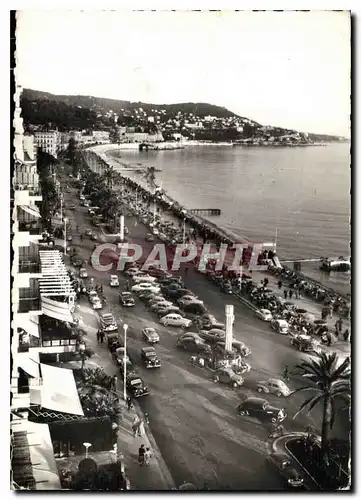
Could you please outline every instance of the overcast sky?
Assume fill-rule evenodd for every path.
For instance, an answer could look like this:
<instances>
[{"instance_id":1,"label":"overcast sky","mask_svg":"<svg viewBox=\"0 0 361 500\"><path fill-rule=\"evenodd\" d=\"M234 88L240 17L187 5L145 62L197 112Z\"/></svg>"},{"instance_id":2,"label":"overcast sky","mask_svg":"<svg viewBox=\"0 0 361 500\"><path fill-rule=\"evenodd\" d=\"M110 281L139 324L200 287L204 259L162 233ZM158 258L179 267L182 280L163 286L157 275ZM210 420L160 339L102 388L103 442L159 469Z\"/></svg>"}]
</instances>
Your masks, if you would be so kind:
<instances>
[{"instance_id":1,"label":"overcast sky","mask_svg":"<svg viewBox=\"0 0 361 500\"><path fill-rule=\"evenodd\" d=\"M282 126L310 132L349 135L350 93L350 26L348 12L225 12L221 13L190 12L70 11L53 10L45 11L27 10L18 13L17 46L17 81L24 87L59 94L77 94L156 103L205 102L224 106L236 113L262 123Z\"/></svg>"}]
</instances>

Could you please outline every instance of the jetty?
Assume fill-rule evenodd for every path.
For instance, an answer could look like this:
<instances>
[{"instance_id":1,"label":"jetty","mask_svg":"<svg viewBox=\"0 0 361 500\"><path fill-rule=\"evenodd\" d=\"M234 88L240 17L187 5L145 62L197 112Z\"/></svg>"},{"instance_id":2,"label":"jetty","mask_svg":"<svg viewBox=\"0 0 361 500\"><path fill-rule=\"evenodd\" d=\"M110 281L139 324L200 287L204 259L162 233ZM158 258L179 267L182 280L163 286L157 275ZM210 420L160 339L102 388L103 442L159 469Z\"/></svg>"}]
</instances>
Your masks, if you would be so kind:
<instances>
[{"instance_id":1,"label":"jetty","mask_svg":"<svg viewBox=\"0 0 361 500\"><path fill-rule=\"evenodd\" d=\"M196 215L203 215L216 216L220 216L221 214L221 210L217 208L206 208L202 209L191 209L188 211Z\"/></svg>"}]
</instances>

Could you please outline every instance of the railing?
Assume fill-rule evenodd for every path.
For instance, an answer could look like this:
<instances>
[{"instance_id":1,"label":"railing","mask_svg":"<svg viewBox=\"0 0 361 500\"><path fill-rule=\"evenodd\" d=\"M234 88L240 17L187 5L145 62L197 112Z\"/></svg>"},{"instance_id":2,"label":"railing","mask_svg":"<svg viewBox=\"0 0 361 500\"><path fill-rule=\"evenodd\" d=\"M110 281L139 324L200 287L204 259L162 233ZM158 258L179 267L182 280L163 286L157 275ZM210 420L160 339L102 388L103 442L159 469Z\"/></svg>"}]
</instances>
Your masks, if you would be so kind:
<instances>
[{"instance_id":1,"label":"railing","mask_svg":"<svg viewBox=\"0 0 361 500\"><path fill-rule=\"evenodd\" d=\"M19 226L18 224L19 231L26 231L31 233L29 234L41 234L42 230L41 226L37 224L35 225L34 223L28 222L19 221Z\"/></svg>"},{"instance_id":2,"label":"railing","mask_svg":"<svg viewBox=\"0 0 361 500\"><path fill-rule=\"evenodd\" d=\"M31 311L37 311L41 310L40 298L20 298L19 301L18 309L18 313L23 313Z\"/></svg>"},{"instance_id":3,"label":"railing","mask_svg":"<svg viewBox=\"0 0 361 500\"><path fill-rule=\"evenodd\" d=\"M38 262L26 261L23 261L19 262L19 273L40 273L41 271L40 263Z\"/></svg>"}]
</instances>

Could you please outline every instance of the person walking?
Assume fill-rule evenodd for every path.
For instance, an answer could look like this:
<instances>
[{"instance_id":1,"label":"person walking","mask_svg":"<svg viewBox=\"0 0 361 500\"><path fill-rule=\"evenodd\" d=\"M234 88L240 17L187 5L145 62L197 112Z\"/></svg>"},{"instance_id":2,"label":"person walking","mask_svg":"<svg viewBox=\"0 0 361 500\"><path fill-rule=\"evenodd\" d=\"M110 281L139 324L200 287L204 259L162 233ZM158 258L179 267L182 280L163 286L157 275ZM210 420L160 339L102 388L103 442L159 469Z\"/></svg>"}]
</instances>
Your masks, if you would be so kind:
<instances>
[{"instance_id":1,"label":"person walking","mask_svg":"<svg viewBox=\"0 0 361 500\"><path fill-rule=\"evenodd\" d=\"M145 465L149 465L152 454L149 447L147 447L144 455L144 461Z\"/></svg>"},{"instance_id":2,"label":"person walking","mask_svg":"<svg viewBox=\"0 0 361 500\"><path fill-rule=\"evenodd\" d=\"M96 335L97 339L97 343L99 344L100 340L100 330L98 330Z\"/></svg>"},{"instance_id":3,"label":"person walking","mask_svg":"<svg viewBox=\"0 0 361 500\"><path fill-rule=\"evenodd\" d=\"M132 427L132 429L134 437L138 436L139 434L138 430L139 428L140 419L139 419L138 415L136 415L133 420Z\"/></svg>"},{"instance_id":4,"label":"person walking","mask_svg":"<svg viewBox=\"0 0 361 500\"><path fill-rule=\"evenodd\" d=\"M348 329L346 329L343 334L343 338L345 342L348 342L349 340L350 334Z\"/></svg>"},{"instance_id":5,"label":"person walking","mask_svg":"<svg viewBox=\"0 0 361 500\"><path fill-rule=\"evenodd\" d=\"M145 446L146 445L142 444L139 449L138 452L138 460L140 465L144 465L145 457L145 453L146 451Z\"/></svg>"},{"instance_id":6,"label":"person walking","mask_svg":"<svg viewBox=\"0 0 361 500\"><path fill-rule=\"evenodd\" d=\"M186 277L188 273L188 268L189 270L188 266L185 266L185 268L184 273Z\"/></svg>"},{"instance_id":7,"label":"person walking","mask_svg":"<svg viewBox=\"0 0 361 500\"><path fill-rule=\"evenodd\" d=\"M128 396L126 400L128 410L129 412L132 408L132 402L131 397Z\"/></svg>"},{"instance_id":8,"label":"person walking","mask_svg":"<svg viewBox=\"0 0 361 500\"><path fill-rule=\"evenodd\" d=\"M282 282L280 279L278 282L278 288L281 289L282 287Z\"/></svg>"},{"instance_id":9,"label":"person walking","mask_svg":"<svg viewBox=\"0 0 361 500\"><path fill-rule=\"evenodd\" d=\"M293 291L291 288L289 291L289 298L292 299L293 295Z\"/></svg>"},{"instance_id":10,"label":"person walking","mask_svg":"<svg viewBox=\"0 0 361 500\"><path fill-rule=\"evenodd\" d=\"M288 297L288 292L285 288L284 293L284 297L286 301Z\"/></svg>"},{"instance_id":11,"label":"person walking","mask_svg":"<svg viewBox=\"0 0 361 500\"><path fill-rule=\"evenodd\" d=\"M115 374L112 378L111 386L112 390L114 390L115 391L117 387L117 377Z\"/></svg>"},{"instance_id":12,"label":"person walking","mask_svg":"<svg viewBox=\"0 0 361 500\"><path fill-rule=\"evenodd\" d=\"M100 330L100 343L103 343L104 342L104 338L105 334L103 330Z\"/></svg>"},{"instance_id":13,"label":"person walking","mask_svg":"<svg viewBox=\"0 0 361 500\"><path fill-rule=\"evenodd\" d=\"M144 421L145 420L141 419L138 425L138 434L140 437L144 437L145 436L145 432Z\"/></svg>"}]
</instances>

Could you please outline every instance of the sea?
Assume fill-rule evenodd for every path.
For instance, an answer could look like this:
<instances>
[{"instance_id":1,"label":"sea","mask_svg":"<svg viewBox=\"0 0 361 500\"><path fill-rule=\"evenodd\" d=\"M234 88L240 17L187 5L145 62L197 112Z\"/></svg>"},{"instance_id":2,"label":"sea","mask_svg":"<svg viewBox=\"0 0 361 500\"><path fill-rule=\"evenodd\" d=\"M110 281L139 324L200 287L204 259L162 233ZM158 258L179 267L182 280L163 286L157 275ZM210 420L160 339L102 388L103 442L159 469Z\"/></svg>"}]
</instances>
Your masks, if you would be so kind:
<instances>
[{"instance_id":1,"label":"sea","mask_svg":"<svg viewBox=\"0 0 361 500\"><path fill-rule=\"evenodd\" d=\"M230 232L237 238L245 238L254 242L272 242L277 240L277 252L281 260L316 259L320 257L349 257L351 233L350 222L350 146L346 143L333 143L323 146L293 147L190 146L183 149L158 151L114 150L106 153L119 161L135 166L152 166L156 168L156 182L172 197L189 209L204 208L219 208L222 215L207 217L214 223ZM350 273L333 272L329 274L321 271L319 262L302 263L302 272L343 294L350 293ZM130 177L142 176L133 172Z\"/></svg>"}]
</instances>

